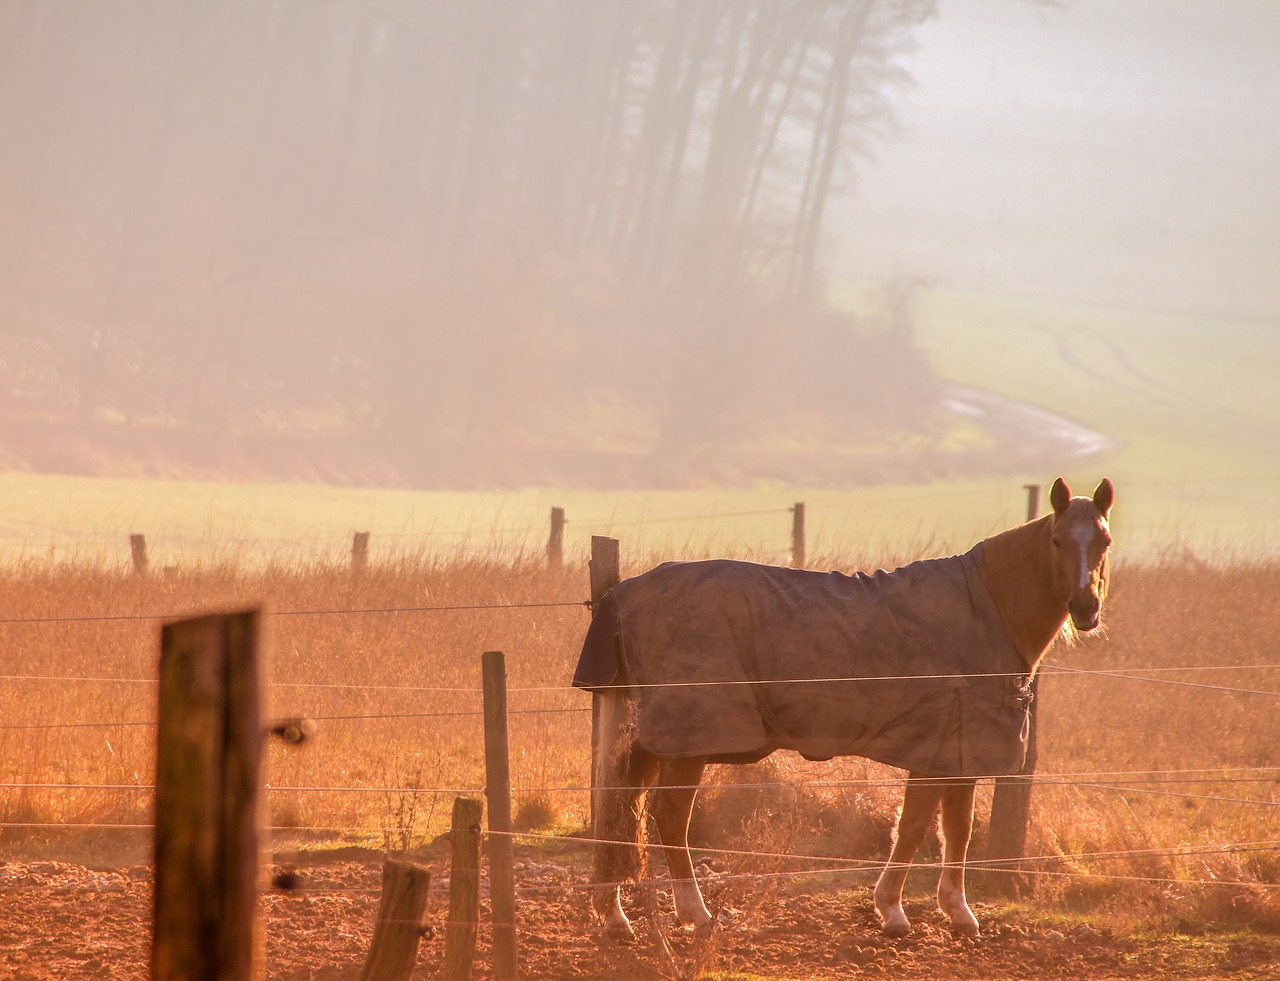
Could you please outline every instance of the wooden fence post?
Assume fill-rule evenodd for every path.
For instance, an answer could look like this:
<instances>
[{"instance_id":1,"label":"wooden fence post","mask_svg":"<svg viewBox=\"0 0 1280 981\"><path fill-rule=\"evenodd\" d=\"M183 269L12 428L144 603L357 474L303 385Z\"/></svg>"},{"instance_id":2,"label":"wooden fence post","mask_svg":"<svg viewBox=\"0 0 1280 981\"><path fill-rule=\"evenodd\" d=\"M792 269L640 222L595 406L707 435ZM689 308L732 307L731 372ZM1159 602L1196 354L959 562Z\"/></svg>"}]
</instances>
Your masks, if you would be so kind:
<instances>
[{"instance_id":1,"label":"wooden fence post","mask_svg":"<svg viewBox=\"0 0 1280 981\"><path fill-rule=\"evenodd\" d=\"M547 548L548 567L553 570L559 570L563 568L563 539L565 520L565 510L560 507L551 507L550 530Z\"/></svg>"},{"instance_id":2,"label":"wooden fence post","mask_svg":"<svg viewBox=\"0 0 1280 981\"><path fill-rule=\"evenodd\" d=\"M593 610L611 588L620 582L620 549L618 540L601 536L593 536L591 542L591 558L589 563L590 597ZM592 698L591 762L592 769L590 785L594 785L594 775L596 771L596 751L599 722L601 694L593 691ZM589 813L590 827L594 832L595 822L595 793L590 798Z\"/></svg>"},{"instance_id":3,"label":"wooden fence post","mask_svg":"<svg viewBox=\"0 0 1280 981\"><path fill-rule=\"evenodd\" d=\"M620 581L620 549L618 540L601 536L593 536L591 542L591 557L589 565L590 589L591 602L593 606L601 601L606 593Z\"/></svg>"},{"instance_id":4,"label":"wooden fence post","mask_svg":"<svg viewBox=\"0 0 1280 981\"><path fill-rule=\"evenodd\" d=\"M431 875L428 869L410 862L388 858L384 862L382 892L377 920L367 957L360 975L360 981L402 981L409 978L415 966L422 934L423 917L427 906Z\"/></svg>"},{"instance_id":5,"label":"wooden fence post","mask_svg":"<svg viewBox=\"0 0 1280 981\"><path fill-rule=\"evenodd\" d=\"M995 869L998 873L992 881L993 890L1003 896L1016 897L1026 884L1022 875L1020 859L1025 856L1033 778L1036 768L1038 754L1036 726L1035 702L1033 698L1030 717L1026 758L1022 768L1017 775L996 778L990 821L988 851L989 867Z\"/></svg>"},{"instance_id":6,"label":"wooden fence post","mask_svg":"<svg viewBox=\"0 0 1280 981\"><path fill-rule=\"evenodd\" d=\"M1027 519L1028 522L1035 520L1039 515L1040 507L1041 485L1034 483L1028 483L1023 486L1028 494Z\"/></svg>"},{"instance_id":7,"label":"wooden fence post","mask_svg":"<svg viewBox=\"0 0 1280 981\"><path fill-rule=\"evenodd\" d=\"M366 571L368 562L369 531L359 531L354 533L351 556L351 569L354 574L361 574Z\"/></svg>"},{"instance_id":8,"label":"wooden fence post","mask_svg":"<svg viewBox=\"0 0 1280 981\"><path fill-rule=\"evenodd\" d=\"M449 913L445 941L445 981L471 981L479 917L479 862L482 803L479 799L460 797L455 799L450 832L451 854Z\"/></svg>"},{"instance_id":9,"label":"wooden fence post","mask_svg":"<svg viewBox=\"0 0 1280 981\"><path fill-rule=\"evenodd\" d=\"M133 570L136 575L146 575L149 565L146 543L144 534L130 534L130 545Z\"/></svg>"},{"instance_id":10,"label":"wooden fence post","mask_svg":"<svg viewBox=\"0 0 1280 981\"><path fill-rule=\"evenodd\" d=\"M482 664L485 738L486 790L489 836L488 845L490 889L493 918L493 959L495 980L508 981L517 977L517 946L507 711L505 659L502 651L491 651L483 653Z\"/></svg>"},{"instance_id":11,"label":"wooden fence post","mask_svg":"<svg viewBox=\"0 0 1280 981\"><path fill-rule=\"evenodd\" d=\"M1037 677L1032 680L1026 758L1017 775L996 778L994 787L989 831L988 858L998 872L992 883L993 890L1002 896L1015 897L1026 887L1025 877L1021 875L1021 859L1025 857L1032 791L1032 781L1038 761L1037 720L1039 698ZM1041 485L1031 483L1023 485L1028 494L1027 522L1039 517Z\"/></svg>"},{"instance_id":12,"label":"wooden fence post","mask_svg":"<svg viewBox=\"0 0 1280 981\"><path fill-rule=\"evenodd\" d=\"M803 569L807 565L805 519L805 504L797 501L792 508L793 516L792 541L792 568Z\"/></svg>"},{"instance_id":13,"label":"wooden fence post","mask_svg":"<svg viewBox=\"0 0 1280 981\"><path fill-rule=\"evenodd\" d=\"M260 718L258 660L258 612L208 616L165 625L161 640L155 804L152 978L158 981L207 981L250 978L260 963L260 935L254 918L260 853L259 822L260 763L264 734Z\"/></svg>"}]
</instances>

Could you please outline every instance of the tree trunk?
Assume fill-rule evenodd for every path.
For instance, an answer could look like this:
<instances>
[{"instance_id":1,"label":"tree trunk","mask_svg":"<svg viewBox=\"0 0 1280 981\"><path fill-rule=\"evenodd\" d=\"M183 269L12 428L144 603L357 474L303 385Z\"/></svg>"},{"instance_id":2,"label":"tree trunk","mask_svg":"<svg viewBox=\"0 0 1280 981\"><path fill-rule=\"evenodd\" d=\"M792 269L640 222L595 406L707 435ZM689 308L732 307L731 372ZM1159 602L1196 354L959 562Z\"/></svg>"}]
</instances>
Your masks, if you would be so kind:
<instances>
[{"instance_id":1,"label":"tree trunk","mask_svg":"<svg viewBox=\"0 0 1280 981\"><path fill-rule=\"evenodd\" d=\"M846 114L851 63L858 50L867 21L873 7L873 0L863 0L846 13L833 54L833 61L824 104L816 130L810 169L802 199L792 283L793 294L804 307L812 302L816 271L816 258L825 206L836 164L842 147L841 142Z\"/></svg>"}]
</instances>

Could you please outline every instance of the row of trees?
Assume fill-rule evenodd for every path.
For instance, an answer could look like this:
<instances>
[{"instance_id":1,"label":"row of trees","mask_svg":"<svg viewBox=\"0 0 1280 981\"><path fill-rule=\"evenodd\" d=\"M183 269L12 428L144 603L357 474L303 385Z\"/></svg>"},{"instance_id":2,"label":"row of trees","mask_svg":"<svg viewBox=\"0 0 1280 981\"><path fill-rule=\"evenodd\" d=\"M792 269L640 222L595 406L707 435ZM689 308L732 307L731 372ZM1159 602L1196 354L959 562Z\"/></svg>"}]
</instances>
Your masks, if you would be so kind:
<instances>
[{"instance_id":1,"label":"row of trees","mask_svg":"<svg viewBox=\"0 0 1280 981\"><path fill-rule=\"evenodd\" d=\"M671 451L753 434L765 405L800 404L815 412L845 403L839 366L889 409L910 403L928 377L906 334L826 313L822 271L826 208L890 124L889 97L906 79L898 60L935 0L217 0L123 0L107 5L12 0L0 12L0 273L3 397L12 406L221 432L339 430L384 440L389 447L607 447Z\"/></svg>"}]
</instances>

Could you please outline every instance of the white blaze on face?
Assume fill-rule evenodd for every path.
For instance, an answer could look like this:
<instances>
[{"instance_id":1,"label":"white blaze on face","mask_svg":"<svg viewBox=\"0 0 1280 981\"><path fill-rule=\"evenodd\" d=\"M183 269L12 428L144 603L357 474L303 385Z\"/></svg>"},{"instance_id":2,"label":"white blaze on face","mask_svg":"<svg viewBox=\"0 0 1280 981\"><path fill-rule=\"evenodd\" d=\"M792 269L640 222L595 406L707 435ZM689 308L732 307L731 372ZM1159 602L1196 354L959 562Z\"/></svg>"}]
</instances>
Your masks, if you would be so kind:
<instances>
[{"instance_id":1,"label":"white blaze on face","mask_svg":"<svg viewBox=\"0 0 1280 981\"><path fill-rule=\"evenodd\" d=\"M1079 547L1080 567L1079 589L1088 589L1092 580L1089 557L1089 549L1097 529L1091 523L1073 529L1072 536L1076 541Z\"/></svg>"}]
</instances>

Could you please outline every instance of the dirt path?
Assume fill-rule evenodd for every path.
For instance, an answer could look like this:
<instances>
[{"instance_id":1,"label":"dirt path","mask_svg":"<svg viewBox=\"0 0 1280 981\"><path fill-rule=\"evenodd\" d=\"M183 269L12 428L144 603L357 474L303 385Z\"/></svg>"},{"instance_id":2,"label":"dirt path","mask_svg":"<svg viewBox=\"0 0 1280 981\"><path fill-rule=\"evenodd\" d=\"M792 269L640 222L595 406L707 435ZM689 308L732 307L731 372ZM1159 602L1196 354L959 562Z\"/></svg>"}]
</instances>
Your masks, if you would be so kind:
<instances>
[{"instance_id":1,"label":"dirt path","mask_svg":"<svg viewBox=\"0 0 1280 981\"><path fill-rule=\"evenodd\" d=\"M1080 423L1040 407L988 392L959 386L949 386L943 402L950 412L969 417L981 424L997 441L1003 451L1015 454L1036 452L1057 460L1087 456L1110 450L1116 445L1114 439Z\"/></svg>"},{"instance_id":2,"label":"dirt path","mask_svg":"<svg viewBox=\"0 0 1280 981\"><path fill-rule=\"evenodd\" d=\"M647 920L637 918L639 940L625 945L601 940L587 913L585 865L579 850L554 855L517 852L522 976L527 981L693 977L704 971L741 971L782 978L880 977L909 979L1262 978L1280 975L1280 938L1259 936L1136 936L1022 907L974 904L986 934L977 942L952 937L927 897L907 904L917 929L909 938L892 942L880 936L866 889L791 884L776 892L765 886L708 881L708 902L720 919L711 934L699 937L671 927L669 896L662 896L661 931L671 946L670 956L660 950ZM107 870L48 860L0 863L0 978L35 979L146 978L152 875L145 865ZM290 867L300 875L299 889L264 896L266 978L288 981L337 981L358 976L377 912L382 860L370 851L333 858L303 860ZM443 962L447 867L438 852L417 857L434 870L433 895L416 977L439 977ZM490 975L488 937L482 926L476 976Z\"/></svg>"}]
</instances>

